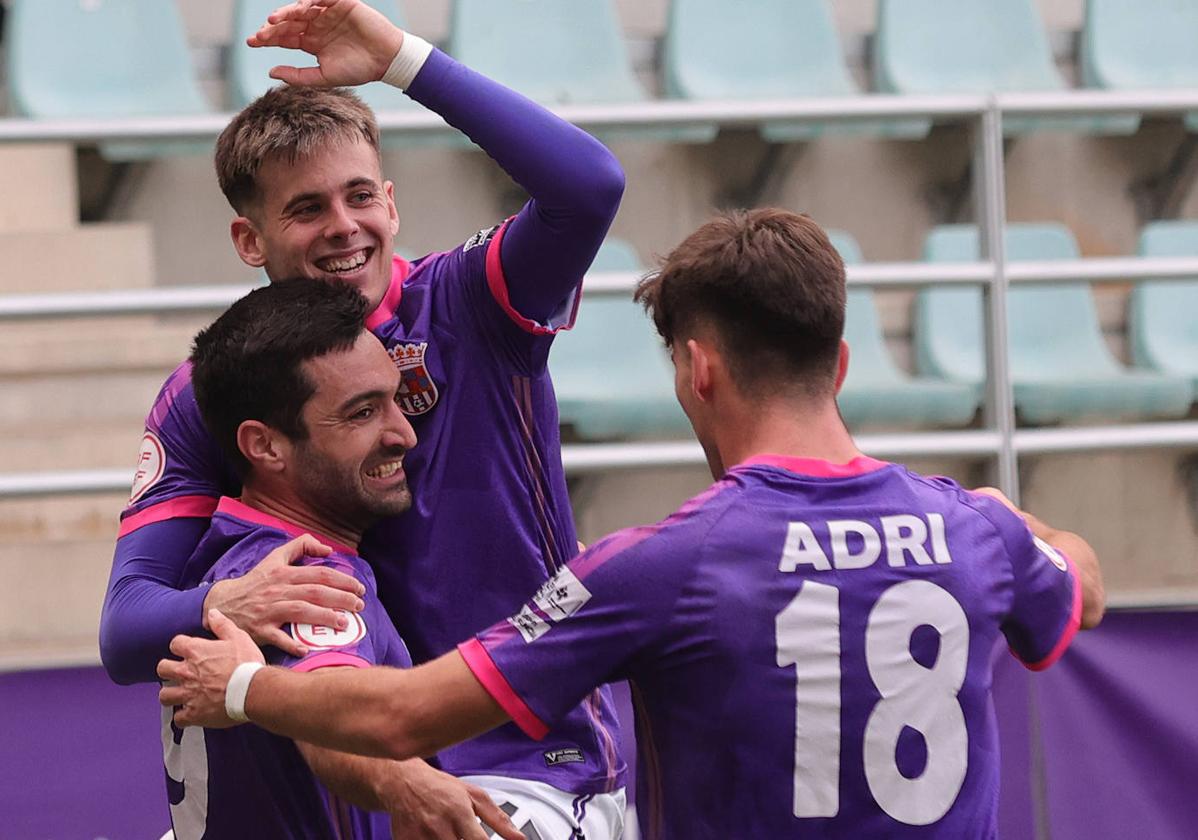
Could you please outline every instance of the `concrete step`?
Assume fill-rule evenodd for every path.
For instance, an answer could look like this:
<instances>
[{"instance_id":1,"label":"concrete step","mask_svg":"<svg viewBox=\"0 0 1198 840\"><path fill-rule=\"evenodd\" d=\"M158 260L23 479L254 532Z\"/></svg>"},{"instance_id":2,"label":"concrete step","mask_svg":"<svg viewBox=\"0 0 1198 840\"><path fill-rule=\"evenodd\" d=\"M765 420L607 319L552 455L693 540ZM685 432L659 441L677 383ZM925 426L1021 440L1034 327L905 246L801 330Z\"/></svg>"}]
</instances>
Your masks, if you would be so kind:
<instances>
[{"instance_id":1,"label":"concrete step","mask_svg":"<svg viewBox=\"0 0 1198 840\"><path fill-rule=\"evenodd\" d=\"M19 426L0 431L0 472L33 472L129 468L131 481L144 427L144 419L151 405L147 404L138 411L131 410L128 416L104 423L86 423Z\"/></svg>"},{"instance_id":2,"label":"concrete step","mask_svg":"<svg viewBox=\"0 0 1198 840\"><path fill-rule=\"evenodd\" d=\"M0 383L9 377L27 379L41 374L106 373L118 370L171 370L187 357L194 335L211 321L215 314L164 317L128 316L4 324L0 335Z\"/></svg>"},{"instance_id":3,"label":"concrete step","mask_svg":"<svg viewBox=\"0 0 1198 840\"><path fill-rule=\"evenodd\" d=\"M20 499L0 499L0 545L37 543L90 542L108 542L110 550L117 533L120 513L129 497L126 493L106 493Z\"/></svg>"},{"instance_id":4,"label":"concrete step","mask_svg":"<svg viewBox=\"0 0 1198 840\"><path fill-rule=\"evenodd\" d=\"M0 264L6 267L0 275L0 293L46 293L85 290L147 288L153 285L155 275L150 226L142 223L97 223L73 228L0 232Z\"/></svg>"},{"instance_id":5,"label":"concrete step","mask_svg":"<svg viewBox=\"0 0 1198 840\"><path fill-rule=\"evenodd\" d=\"M130 422L136 428L144 418L171 369L164 367L145 370L118 370L105 373L69 373L23 378L8 378L0 384L0 435L19 434L38 428L75 426L84 437L94 425L112 426L121 421Z\"/></svg>"},{"instance_id":6,"label":"concrete step","mask_svg":"<svg viewBox=\"0 0 1198 840\"><path fill-rule=\"evenodd\" d=\"M112 540L90 540L86 541L32 541L0 544L0 578L6 582L0 589L0 646L10 650L28 645L36 646L79 641L95 637L111 562Z\"/></svg>"},{"instance_id":7,"label":"concrete step","mask_svg":"<svg viewBox=\"0 0 1198 840\"><path fill-rule=\"evenodd\" d=\"M40 231L66 231L78 225L78 194L75 151L73 144L7 144L0 147L0 234ZM36 273L43 274L40 265Z\"/></svg>"}]
</instances>

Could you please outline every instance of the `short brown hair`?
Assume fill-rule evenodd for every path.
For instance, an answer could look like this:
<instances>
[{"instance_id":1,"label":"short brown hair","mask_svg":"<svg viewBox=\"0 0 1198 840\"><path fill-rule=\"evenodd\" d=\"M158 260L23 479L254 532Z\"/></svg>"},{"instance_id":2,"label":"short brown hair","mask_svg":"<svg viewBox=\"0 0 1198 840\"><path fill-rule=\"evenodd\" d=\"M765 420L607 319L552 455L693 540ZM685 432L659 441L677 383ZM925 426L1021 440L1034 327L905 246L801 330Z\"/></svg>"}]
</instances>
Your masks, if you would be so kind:
<instances>
[{"instance_id":1,"label":"short brown hair","mask_svg":"<svg viewBox=\"0 0 1198 840\"><path fill-rule=\"evenodd\" d=\"M800 385L809 393L826 393L834 388L840 342L844 327L846 292L844 263L824 232L809 216L773 208L727 212L698 228L665 258L659 271L641 281L634 297L648 309L661 336L669 346L689 338L698 325L711 324L738 384L749 394L783 386Z\"/></svg>"},{"instance_id":2,"label":"short brown hair","mask_svg":"<svg viewBox=\"0 0 1198 840\"><path fill-rule=\"evenodd\" d=\"M299 86L281 85L271 89L238 113L222 132L216 142L215 163L220 188L235 211L243 215L246 207L261 198L256 177L263 162L271 158L285 157L289 162L325 147L329 143L364 140L379 152L379 131L373 113L354 93L342 88L323 89Z\"/></svg>"}]
</instances>

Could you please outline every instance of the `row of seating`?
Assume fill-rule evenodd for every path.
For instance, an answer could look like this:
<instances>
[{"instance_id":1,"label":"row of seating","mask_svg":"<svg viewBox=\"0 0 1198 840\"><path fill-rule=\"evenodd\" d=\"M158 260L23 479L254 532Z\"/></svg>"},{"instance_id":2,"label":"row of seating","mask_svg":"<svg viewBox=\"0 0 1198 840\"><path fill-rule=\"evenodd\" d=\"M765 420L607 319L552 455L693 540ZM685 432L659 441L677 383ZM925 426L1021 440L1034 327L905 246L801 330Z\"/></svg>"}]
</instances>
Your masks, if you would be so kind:
<instances>
[{"instance_id":1,"label":"row of seating","mask_svg":"<svg viewBox=\"0 0 1198 840\"><path fill-rule=\"evenodd\" d=\"M1123 419L1178 418L1186 416L1198 390L1198 280L1140 282L1131 291L1127 335L1135 369L1119 364L1105 343L1088 284L1016 285L1008 293L1010 371L1018 417L1023 424L1042 425L1086 418ZM849 291L845 334L851 350L850 370L838 400L845 419L852 426L963 428L975 419L981 400L985 368L982 291L973 287L928 287L917 292L913 316L914 377L899 368L886 346L872 290L853 287ZM575 329L556 340L550 359L562 420L582 441L683 435L689 427L673 396L673 373L651 324L637 305L624 298L584 296ZM1075 259L1080 255L1073 234L1061 224L1009 224L1005 242L1009 261ZM1171 221L1148 224L1140 236L1140 256L1198 256L1198 221ZM970 224L934 228L925 241L924 260L932 262L959 262L979 259L978 232ZM609 240L596 258L595 271L642 271L642 265L628 244ZM832 242L849 264L862 262L861 249L847 232L831 232Z\"/></svg>"},{"instance_id":2,"label":"row of seating","mask_svg":"<svg viewBox=\"0 0 1198 840\"><path fill-rule=\"evenodd\" d=\"M11 0L7 75L16 112L31 117L182 115L210 112L189 63L185 30L175 3L155 0ZM847 68L827 0L671 0L662 54L662 88L666 96L693 100L779 98L860 94ZM470 66L544 103L626 103L648 98L632 71L613 0L454 0L447 50ZM1054 65L1046 31L1031 0L880 0L873 49L874 86L879 92L908 94L1065 89L1066 83ZM1082 83L1098 89L1198 87L1198 4L1176 0L1089 0L1081 42ZM268 68L296 60L280 50L250 50L243 41L276 5L278 0L236 0L228 70L228 105L238 109L269 87ZM910 119L877 123L768 123L761 128L765 139L778 142L807 139L829 129L918 137L928 132L930 122ZM1011 121L1006 125L1009 134L1048 126L1116 134L1136 131L1139 116ZM410 100L379 83L364 87L364 96L377 111L411 108ZM705 142L716 134L715 124L648 132L654 138ZM401 26L405 20L395 0L371 0ZM1198 131L1198 114L1187 121Z\"/></svg>"}]
</instances>

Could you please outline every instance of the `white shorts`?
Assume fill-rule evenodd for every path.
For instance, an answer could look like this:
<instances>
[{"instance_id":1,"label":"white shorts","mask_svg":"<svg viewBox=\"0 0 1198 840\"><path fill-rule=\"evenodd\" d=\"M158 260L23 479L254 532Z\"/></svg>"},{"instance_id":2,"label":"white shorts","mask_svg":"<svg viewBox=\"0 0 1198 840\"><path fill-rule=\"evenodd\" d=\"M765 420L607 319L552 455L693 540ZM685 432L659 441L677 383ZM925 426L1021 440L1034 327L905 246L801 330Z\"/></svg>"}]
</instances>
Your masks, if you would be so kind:
<instances>
[{"instance_id":1,"label":"white shorts","mask_svg":"<svg viewBox=\"0 0 1198 840\"><path fill-rule=\"evenodd\" d=\"M571 794L541 782L498 776L480 775L460 778L485 790L502 810L507 813L517 828L530 840L620 840L623 834L626 797L623 788L607 794Z\"/></svg>"}]
</instances>

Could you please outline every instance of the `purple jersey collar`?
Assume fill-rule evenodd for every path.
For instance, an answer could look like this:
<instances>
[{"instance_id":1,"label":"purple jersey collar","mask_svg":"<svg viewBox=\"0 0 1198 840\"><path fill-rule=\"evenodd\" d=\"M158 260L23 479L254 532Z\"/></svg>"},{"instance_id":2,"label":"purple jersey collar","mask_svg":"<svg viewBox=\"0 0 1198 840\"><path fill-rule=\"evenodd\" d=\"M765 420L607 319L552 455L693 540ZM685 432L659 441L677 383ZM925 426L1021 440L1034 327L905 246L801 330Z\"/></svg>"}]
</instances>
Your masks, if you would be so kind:
<instances>
[{"instance_id":1,"label":"purple jersey collar","mask_svg":"<svg viewBox=\"0 0 1198 840\"><path fill-rule=\"evenodd\" d=\"M373 331L380 325L393 318L400 302L403 283L411 271L411 263L399 256L394 254L392 277L388 289L379 305L367 316L366 327Z\"/></svg>"},{"instance_id":2,"label":"purple jersey collar","mask_svg":"<svg viewBox=\"0 0 1198 840\"><path fill-rule=\"evenodd\" d=\"M775 454L763 453L749 458L732 468L737 469L760 465L774 466L796 474L822 478L843 478L866 474L889 466L888 462L861 455L844 464L836 464L822 459L794 457Z\"/></svg>"},{"instance_id":3,"label":"purple jersey collar","mask_svg":"<svg viewBox=\"0 0 1198 840\"><path fill-rule=\"evenodd\" d=\"M295 537L307 534L333 549L335 552L351 556L358 556L357 550L322 534L315 533L251 507L236 499L229 497L221 497L216 512L248 523L261 525L273 528Z\"/></svg>"}]
</instances>

